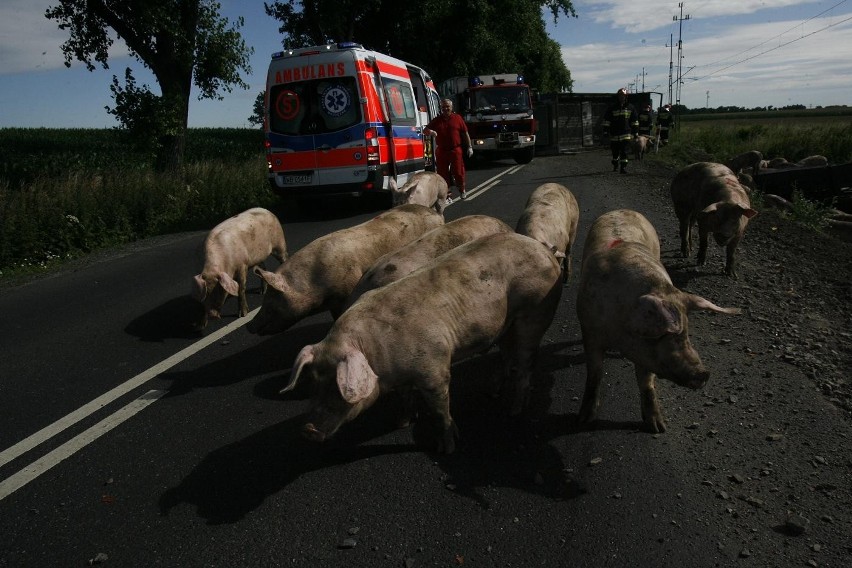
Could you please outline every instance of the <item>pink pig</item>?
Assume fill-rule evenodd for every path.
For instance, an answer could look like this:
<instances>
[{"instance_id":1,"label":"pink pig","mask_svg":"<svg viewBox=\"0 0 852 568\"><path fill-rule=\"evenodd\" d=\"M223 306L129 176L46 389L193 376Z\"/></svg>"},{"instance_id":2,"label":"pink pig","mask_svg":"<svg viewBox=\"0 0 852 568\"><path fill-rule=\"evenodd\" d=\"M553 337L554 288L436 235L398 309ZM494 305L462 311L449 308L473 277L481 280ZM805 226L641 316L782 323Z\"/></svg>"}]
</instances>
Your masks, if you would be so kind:
<instances>
[{"instance_id":1,"label":"pink pig","mask_svg":"<svg viewBox=\"0 0 852 568\"><path fill-rule=\"evenodd\" d=\"M206 327L208 318L218 319L223 305L228 295L239 296L239 316L244 316L249 312L245 293L248 268L260 265L272 254L281 263L288 257L284 233L278 218L268 210L261 208L253 208L223 221L211 230L204 243L205 263L202 272L193 278L192 296L204 304L204 314L195 327L200 330Z\"/></svg>"},{"instance_id":2,"label":"pink pig","mask_svg":"<svg viewBox=\"0 0 852 568\"><path fill-rule=\"evenodd\" d=\"M652 432L663 432L667 428L657 396L655 382L656 375L692 389L701 388L709 378L709 374L689 339L687 312L698 309L730 314L740 313L738 309L722 308L699 296L683 292L675 287L660 260L658 237L652 225L638 212L627 210L616 210L602 215L592 225L586 240L577 301L577 310L586 357L587 377L585 390L579 413L579 423L586 423L596 418L601 404L604 355L607 350L616 350L633 363L640 392L642 418L645 428Z\"/></svg>"},{"instance_id":3,"label":"pink pig","mask_svg":"<svg viewBox=\"0 0 852 568\"><path fill-rule=\"evenodd\" d=\"M450 413L449 389L452 363L488 350L495 342L499 347L516 407L522 406L540 342L552 320L562 292L559 264L556 255L531 238L508 232L489 235L459 246L405 277L365 294L338 318L323 341L303 347L292 367L290 382L281 392L292 390L303 375L310 375L317 392L302 433L310 439L321 442L332 436L343 424L354 419L386 392L417 390L438 422L438 451L450 453L454 450L457 430Z\"/></svg>"}]
</instances>

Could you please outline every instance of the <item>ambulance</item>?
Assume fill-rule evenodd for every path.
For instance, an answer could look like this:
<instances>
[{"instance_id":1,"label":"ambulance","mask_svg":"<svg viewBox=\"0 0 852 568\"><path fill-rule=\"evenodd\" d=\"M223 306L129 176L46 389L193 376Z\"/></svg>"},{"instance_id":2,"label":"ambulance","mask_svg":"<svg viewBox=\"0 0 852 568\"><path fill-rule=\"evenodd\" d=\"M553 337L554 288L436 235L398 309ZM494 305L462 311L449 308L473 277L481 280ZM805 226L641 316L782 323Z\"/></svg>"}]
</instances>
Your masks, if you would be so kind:
<instances>
[{"instance_id":1,"label":"ambulance","mask_svg":"<svg viewBox=\"0 0 852 568\"><path fill-rule=\"evenodd\" d=\"M432 139L423 135L423 129L439 112L439 98L432 79L423 69L390 56L366 49L361 44L346 42L273 53L269 66L265 96L264 130L269 182L272 190L279 195L298 197L341 194L361 195L389 193L389 179L394 178L401 187L411 175L429 169L434 170Z\"/></svg>"}]
</instances>

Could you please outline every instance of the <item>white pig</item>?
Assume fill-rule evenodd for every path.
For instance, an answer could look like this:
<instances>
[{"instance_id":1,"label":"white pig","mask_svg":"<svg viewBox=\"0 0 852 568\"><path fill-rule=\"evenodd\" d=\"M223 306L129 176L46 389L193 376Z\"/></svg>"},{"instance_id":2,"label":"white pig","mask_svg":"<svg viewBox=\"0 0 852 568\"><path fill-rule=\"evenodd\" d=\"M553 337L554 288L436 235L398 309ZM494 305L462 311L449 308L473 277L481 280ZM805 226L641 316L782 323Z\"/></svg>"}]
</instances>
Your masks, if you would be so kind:
<instances>
[{"instance_id":1,"label":"white pig","mask_svg":"<svg viewBox=\"0 0 852 568\"><path fill-rule=\"evenodd\" d=\"M408 203L413 203L434 208L438 213L443 215L449 190L446 182L438 173L427 171L414 173L401 188L397 188L395 179L391 177L390 186L393 197L393 205L396 206Z\"/></svg>"},{"instance_id":2,"label":"white pig","mask_svg":"<svg viewBox=\"0 0 852 568\"><path fill-rule=\"evenodd\" d=\"M685 167L674 176L670 189L675 211L678 218L682 254L685 259L691 254L693 225L697 224L699 233L698 266L704 265L706 259L709 233L713 233L717 245L726 247L725 273L732 278L737 279L734 253L739 242L743 236L749 220L759 213L751 208L747 188L742 185L732 170L723 164L704 162L698 162Z\"/></svg>"},{"instance_id":3,"label":"white pig","mask_svg":"<svg viewBox=\"0 0 852 568\"><path fill-rule=\"evenodd\" d=\"M229 295L238 296L240 318L249 312L246 297L246 279L249 268L260 265L271 255L282 263L287 257L287 249L283 229L277 217L268 210L261 208L252 208L220 223L209 232L204 244L205 263L201 273L193 277L192 296L203 304L204 312L201 320L195 326L200 330L206 327L208 318L218 319L223 305Z\"/></svg>"},{"instance_id":4,"label":"white pig","mask_svg":"<svg viewBox=\"0 0 852 568\"><path fill-rule=\"evenodd\" d=\"M435 228L403 247L383 256L368 270L364 274L352 293L347 304L350 305L366 292L398 280L450 250L475 239L491 234L503 232L512 232L512 229L501 220L485 215L469 215Z\"/></svg>"},{"instance_id":5,"label":"white pig","mask_svg":"<svg viewBox=\"0 0 852 568\"><path fill-rule=\"evenodd\" d=\"M739 313L738 309L722 308L699 296L683 292L675 287L660 260L658 237L652 225L638 212L627 210L616 210L602 215L593 224L586 239L577 300L577 311L586 356L587 380L579 414L579 423L588 423L596 418L601 404L601 385L605 352L610 349L616 350L633 363L640 394L642 419L645 429L652 432L664 432L666 426L655 388L655 375L693 389L701 388L709 378L709 374L689 340L687 312L698 309L731 314Z\"/></svg>"},{"instance_id":6,"label":"white pig","mask_svg":"<svg viewBox=\"0 0 852 568\"><path fill-rule=\"evenodd\" d=\"M307 316L328 310L335 319L342 313L347 299L365 271L381 256L410 242L430 230L443 224L443 217L434 210L420 205L408 204L389 210L362 224L328 234L313 241L295 253L274 272L254 269L269 286L259 312L247 326L249 332L261 335L267 335L282 332Z\"/></svg>"},{"instance_id":7,"label":"white pig","mask_svg":"<svg viewBox=\"0 0 852 568\"><path fill-rule=\"evenodd\" d=\"M567 284L572 270L572 249L575 241L579 217L579 207L574 195L563 185L555 183L545 183L536 188L529 197L516 226L516 232L528 236L565 255L563 263L563 282Z\"/></svg>"},{"instance_id":8,"label":"white pig","mask_svg":"<svg viewBox=\"0 0 852 568\"><path fill-rule=\"evenodd\" d=\"M642 161L645 153L647 153L651 145L650 137L644 135L640 135L631 140L631 145L633 149L635 159L638 161Z\"/></svg>"},{"instance_id":9,"label":"white pig","mask_svg":"<svg viewBox=\"0 0 852 568\"><path fill-rule=\"evenodd\" d=\"M486 236L453 249L421 269L383 287L367 292L344 313L321 342L304 347L295 360L285 392L295 387L300 377L308 370L318 390L302 433L311 440L324 441L333 435L341 425L354 419L384 392L416 389L439 422L438 451L450 453L454 450L457 430L450 413L449 390L452 363L485 351L497 342L517 398L514 402L521 402L543 335L551 323L561 294L560 269L555 254L528 237L509 232Z\"/></svg>"}]
</instances>

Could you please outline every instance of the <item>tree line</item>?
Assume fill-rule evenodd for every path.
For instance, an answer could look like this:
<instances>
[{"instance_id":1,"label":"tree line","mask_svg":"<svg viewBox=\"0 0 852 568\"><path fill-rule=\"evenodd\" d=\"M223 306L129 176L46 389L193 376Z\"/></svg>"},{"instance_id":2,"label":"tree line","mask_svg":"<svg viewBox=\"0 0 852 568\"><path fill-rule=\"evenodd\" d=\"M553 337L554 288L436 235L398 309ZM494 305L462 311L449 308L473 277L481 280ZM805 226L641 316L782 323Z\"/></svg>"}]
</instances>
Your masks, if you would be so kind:
<instances>
[{"instance_id":1,"label":"tree line","mask_svg":"<svg viewBox=\"0 0 852 568\"><path fill-rule=\"evenodd\" d=\"M239 32L245 22L240 18L233 22L221 16L221 3L212 0L61 0L44 13L70 35L62 46L66 67L75 59L85 64L91 72L98 66L109 69L108 52L117 37L124 41L136 61L153 72L160 92L156 93L147 85L137 85L132 69L125 68L122 81L114 74L111 89L114 105L106 110L142 144L152 148L157 170L179 170L183 162L191 89L197 87L200 99L220 99L234 88L249 88L243 77L252 72L248 61L253 52ZM542 91L571 91L572 78L561 57L560 45L546 35L544 13L553 18L577 16L570 0L344 0L280 0L264 4L266 14L278 21L284 50L337 41L353 41L428 69L436 81L463 74L522 72L530 84Z\"/></svg>"}]
</instances>

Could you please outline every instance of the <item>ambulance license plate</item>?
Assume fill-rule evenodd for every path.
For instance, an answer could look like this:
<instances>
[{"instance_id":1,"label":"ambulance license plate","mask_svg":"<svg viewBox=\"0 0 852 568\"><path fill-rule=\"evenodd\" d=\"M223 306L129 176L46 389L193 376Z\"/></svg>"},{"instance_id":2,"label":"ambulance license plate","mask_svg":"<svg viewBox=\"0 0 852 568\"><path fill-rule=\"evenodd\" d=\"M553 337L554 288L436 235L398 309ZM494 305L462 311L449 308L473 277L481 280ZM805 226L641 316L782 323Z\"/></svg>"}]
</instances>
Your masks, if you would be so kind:
<instances>
[{"instance_id":1,"label":"ambulance license plate","mask_svg":"<svg viewBox=\"0 0 852 568\"><path fill-rule=\"evenodd\" d=\"M282 180L283 184L290 185L306 185L311 184L312 180L312 174L299 174L297 175L283 175Z\"/></svg>"}]
</instances>

